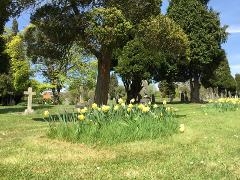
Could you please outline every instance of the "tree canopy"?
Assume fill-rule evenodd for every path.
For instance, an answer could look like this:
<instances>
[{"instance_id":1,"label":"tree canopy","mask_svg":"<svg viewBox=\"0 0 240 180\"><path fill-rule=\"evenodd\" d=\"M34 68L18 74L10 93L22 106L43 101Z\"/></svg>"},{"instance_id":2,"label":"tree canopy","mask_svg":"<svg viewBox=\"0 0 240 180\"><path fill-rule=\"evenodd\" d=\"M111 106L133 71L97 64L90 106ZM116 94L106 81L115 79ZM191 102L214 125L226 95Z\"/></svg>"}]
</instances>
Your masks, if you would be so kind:
<instances>
[{"instance_id":1,"label":"tree canopy","mask_svg":"<svg viewBox=\"0 0 240 180\"><path fill-rule=\"evenodd\" d=\"M167 15L171 18L182 27L184 31L188 36L190 43L190 55L189 53L190 62L188 67L189 71L190 84L191 88L191 102L199 102L200 98L199 94L201 78L206 69L210 66L215 66L217 57L222 54L221 44L226 41L226 27L221 27L219 18L219 14L210 9L206 5L208 1L190 0L171 0L168 10Z\"/></svg>"}]
</instances>

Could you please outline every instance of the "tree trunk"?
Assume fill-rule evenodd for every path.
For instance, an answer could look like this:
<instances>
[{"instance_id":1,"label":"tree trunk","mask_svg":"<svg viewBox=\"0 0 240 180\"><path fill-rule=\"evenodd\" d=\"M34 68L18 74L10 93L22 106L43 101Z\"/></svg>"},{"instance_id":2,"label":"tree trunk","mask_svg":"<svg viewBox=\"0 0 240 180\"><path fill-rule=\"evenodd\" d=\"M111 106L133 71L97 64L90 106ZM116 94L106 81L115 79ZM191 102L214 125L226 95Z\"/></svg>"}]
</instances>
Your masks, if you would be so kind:
<instances>
[{"instance_id":1,"label":"tree trunk","mask_svg":"<svg viewBox=\"0 0 240 180\"><path fill-rule=\"evenodd\" d=\"M131 84L130 87L130 88L127 92L127 103L129 104L131 99L136 99L134 100L139 101L141 100L137 97L140 97L140 92L142 88L142 80L137 79L133 79Z\"/></svg>"},{"instance_id":2,"label":"tree trunk","mask_svg":"<svg viewBox=\"0 0 240 180\"><path fill-rule=\"evenodd\" d=\"M107 53L103 53L99 59L98 57L98 72L96 88L95 93L95 98L94 100L97 105L103 105L107 104L109 88L110 78L110 73L111 59L111 55L110 55Z\"/></svg>"},{"instance_id":3,"label":"tree trunk","mask_svg":"<svg viewBox=\"0 0 240 180\"><path fill-rule=\"evenodd\" d=\"M191 102L195 103L199 103L200 101L200 87L199 76L197 75L195 75L192 81L192 78L190 81L191 97Z\"/></svg>"}]
</instances>

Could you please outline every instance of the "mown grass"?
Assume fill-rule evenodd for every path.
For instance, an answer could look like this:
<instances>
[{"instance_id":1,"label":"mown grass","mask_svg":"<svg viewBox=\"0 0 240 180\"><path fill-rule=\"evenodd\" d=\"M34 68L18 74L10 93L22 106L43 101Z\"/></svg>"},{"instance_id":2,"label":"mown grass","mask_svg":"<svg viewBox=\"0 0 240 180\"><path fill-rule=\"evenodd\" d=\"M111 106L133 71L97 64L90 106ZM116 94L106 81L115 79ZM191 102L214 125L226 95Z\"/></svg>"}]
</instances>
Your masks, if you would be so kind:
<instances>
[{"instance_id":1,"label":"mown grass","mask_svg":"<svg viewBox=\"0 0 240 180\"><path fill-rule=\"evenodd\" d=\"M153 140L136 141L129 143L121 143L109 146L99 145L91 145L72 143L50 139L46 136L48 129L48 124L41 119L43 111L48 109L52 113L60 111L66 108L74 108L61 106L49 107L35 107L36 110L34 115L27 116L21 115L23 107L0 107L0 179L135 179L236 179L240 179L240 110L231 112L222 113L215 111L209 111L206 113L199 104L179 104L174 106L179 109L179 115L178 119L180 123L184 123L186 128L184 133L175 134L169 137L164 137Z\"/></svg>"}]
</instances>

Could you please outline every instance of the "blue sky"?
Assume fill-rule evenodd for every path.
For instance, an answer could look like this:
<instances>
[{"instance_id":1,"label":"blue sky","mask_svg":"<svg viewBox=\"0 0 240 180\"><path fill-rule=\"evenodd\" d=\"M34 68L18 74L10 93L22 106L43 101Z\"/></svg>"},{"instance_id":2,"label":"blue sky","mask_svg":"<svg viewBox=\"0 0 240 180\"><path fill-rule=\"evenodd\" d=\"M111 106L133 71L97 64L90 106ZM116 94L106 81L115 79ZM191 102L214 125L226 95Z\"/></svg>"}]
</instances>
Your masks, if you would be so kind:
<instances>
[{"instance_id":1,"label":"blue sky","mask_svg":"<svg viewBox=\"0 0 240 180\"><path fill-rule=\"evenodd\" d=\"M209 5L211 7L216 11L220 13L220 17L222 25L227 25L229 26L227 30L229 33L228 39L226 43L222 45L227 54L227 58L228 58L232 74L233 75L237 74L235 73L240 73L240 0L210 0ZM18 19L19 25L19 29L23 29L27 24L28 26L29 20L30 12L28 12L21 15ZM168 0L163 0L162 12L164 13L165 12L168 5ZM7 26L11 26L11 25L10 21L7 25Z\"/></svg>"}]
</instances>

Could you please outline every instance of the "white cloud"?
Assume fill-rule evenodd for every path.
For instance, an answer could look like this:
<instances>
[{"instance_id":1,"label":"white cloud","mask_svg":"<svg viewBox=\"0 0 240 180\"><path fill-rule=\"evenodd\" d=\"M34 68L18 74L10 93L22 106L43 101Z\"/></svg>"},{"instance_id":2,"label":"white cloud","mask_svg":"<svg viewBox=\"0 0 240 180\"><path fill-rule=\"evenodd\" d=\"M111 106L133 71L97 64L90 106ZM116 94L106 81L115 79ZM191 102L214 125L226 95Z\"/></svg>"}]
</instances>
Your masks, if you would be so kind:
<instances>
[{"instance_id":1,"label":"white cloud","mask_svg":"<svg viewBox=\"0 0 240 180\"><path fill-rule=\"evenodd\" d=\"M236 26L238 25L232 25L231 27L231 25L227 28L227 32L230 33L240 33L240 25Z\"/></svg>"}]
</instances>

